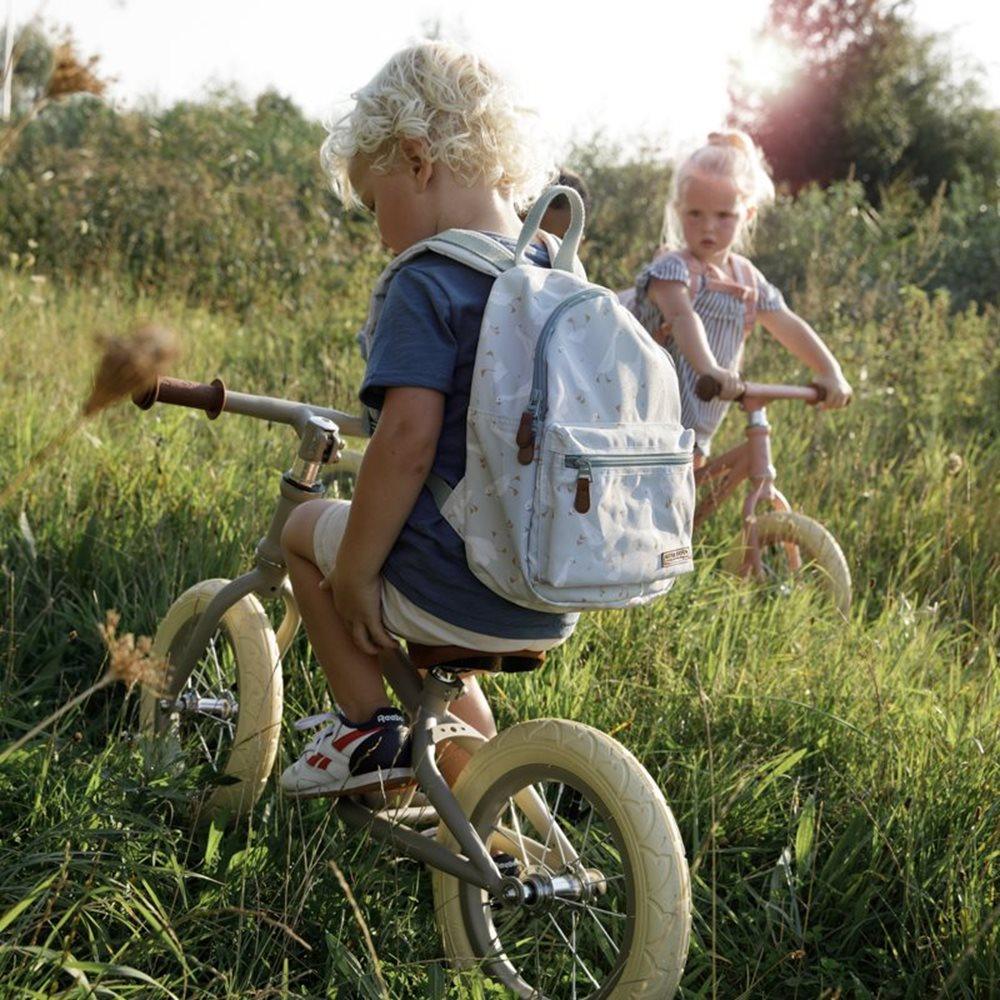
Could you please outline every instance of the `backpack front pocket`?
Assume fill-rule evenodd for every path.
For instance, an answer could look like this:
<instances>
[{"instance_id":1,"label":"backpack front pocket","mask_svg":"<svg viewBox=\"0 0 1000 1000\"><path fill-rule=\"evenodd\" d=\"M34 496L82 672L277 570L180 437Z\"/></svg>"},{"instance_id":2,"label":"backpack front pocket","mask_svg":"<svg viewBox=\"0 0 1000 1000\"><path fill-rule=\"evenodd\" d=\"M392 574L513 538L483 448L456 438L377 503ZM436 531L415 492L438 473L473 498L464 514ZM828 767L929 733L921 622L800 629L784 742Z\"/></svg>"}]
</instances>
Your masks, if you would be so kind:
<instances>
[{"instance_id":1,"label":"backpack front pocket","mask_svg":"<svg viewBox=\"0 0 1000 1000\"><path fill-rule=\"evenodd\" d=\"M537 499L544 498L535 511L532 551L537 582L556 587L595 587L640 586L671 578L692 569L690 544L694 493L690 432L669 428L660 435L646 426L638 439L627 431L589 428L583 433L572 428L557 428L540 461Z\"/></svg>"}]
</instances>

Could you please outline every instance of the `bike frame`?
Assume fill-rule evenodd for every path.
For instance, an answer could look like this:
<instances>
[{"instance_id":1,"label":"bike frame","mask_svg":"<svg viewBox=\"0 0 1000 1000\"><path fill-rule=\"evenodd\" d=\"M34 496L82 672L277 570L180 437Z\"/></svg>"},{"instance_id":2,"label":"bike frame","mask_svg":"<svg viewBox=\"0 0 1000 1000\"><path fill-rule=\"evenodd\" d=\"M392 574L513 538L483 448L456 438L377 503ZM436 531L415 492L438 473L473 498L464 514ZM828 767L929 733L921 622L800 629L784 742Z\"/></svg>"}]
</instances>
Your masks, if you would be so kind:
<instances>
[{"instance_id":1,"label":"bike frame","mask_svg":"<svg viewBox=\"0 0 1000 1000\"><path fill-rule=\"evenodd\" d=\"M814 387L748 384L738 402L747 416L746 441L715 458L709 460L695 471L696 487L705 484L704 495L698 499L694 520L696 528L706 520L733 494L740 483L748 479L749 485L742 509L742 533L745 556L742 570L746 574L763 575L763 567L755 514L762 503L777 511L791 511L791 506L786 498L775 486L776 472L772 459L769 424L766 413L766 404L777 399L797 399L811 403L816 401L817 395ZM794 572L801 568L801 558L797 546L786 545L789 568Z\"/></svg>"},{"instance_id":2,"label":"bike frame","mask_svg":"<svg viewBox=\"0 0 1000 1000\"><path fill-rule=\"evenodd\" d=\"M292 467L282 475L278 502L266 534L257 545L253 569L225 585L208 604L183 648L170 665L175 690L182 690L228 609L248 594L284 601L285 613L275 636L283 657L301 625L301 616L289 581L280 544L281 532L293 508L304 502L324 496L326 488L319 475L325 465L340 462L343 445L340 434L367 438L369 430L362 419L342 412L275 398L228 392L219 380L209 386L162 378L156 387L135 402L144 409L159 401L205 409L211 419L224 411L290 425L300 437L300 448ZM416 777L438 816L459 843L459 854L402 822L394 822L348 796L333 800L333 808L346 823L398 848L409 856L485 890L509 905L532 902L532 885L501 874L486 845L463 812L436 764L436 745L446 739L473 750L487 738L449 712L449 704L463 693L461 675L442 667L430 669L425 679L401 650L381 652L379 661L387 682L410 713L412 749ZM537 830L553 838L561 860L582 871L578 856L553 819L540 795L530 787L514 796ZM555 894L579 899L589 890L586 877L553 877ZM540 846L543 854L548 853L548 841Z\"/></svg>"}]
</instances>

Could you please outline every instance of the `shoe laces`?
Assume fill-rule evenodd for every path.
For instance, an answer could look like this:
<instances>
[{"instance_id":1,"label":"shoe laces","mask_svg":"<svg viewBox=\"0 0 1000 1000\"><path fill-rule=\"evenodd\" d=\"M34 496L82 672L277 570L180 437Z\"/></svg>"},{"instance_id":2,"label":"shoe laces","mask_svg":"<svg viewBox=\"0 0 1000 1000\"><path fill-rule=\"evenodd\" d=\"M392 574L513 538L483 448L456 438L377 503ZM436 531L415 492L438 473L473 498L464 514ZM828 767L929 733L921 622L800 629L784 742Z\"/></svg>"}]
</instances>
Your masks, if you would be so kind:
<instances>
[{"instance_id":1,"label":"shoe laces","mask_svg":"<svg viewBox=\"0 0 1000 1000\"><path fill-rule=\"evenodd\" d=\"M302 732L323 727L310 739L310 746L316 744L332 732L342 723L336 712L329 711L304 717L295 721L293 725L296 730Z\"/></svg>"}]
</instances>

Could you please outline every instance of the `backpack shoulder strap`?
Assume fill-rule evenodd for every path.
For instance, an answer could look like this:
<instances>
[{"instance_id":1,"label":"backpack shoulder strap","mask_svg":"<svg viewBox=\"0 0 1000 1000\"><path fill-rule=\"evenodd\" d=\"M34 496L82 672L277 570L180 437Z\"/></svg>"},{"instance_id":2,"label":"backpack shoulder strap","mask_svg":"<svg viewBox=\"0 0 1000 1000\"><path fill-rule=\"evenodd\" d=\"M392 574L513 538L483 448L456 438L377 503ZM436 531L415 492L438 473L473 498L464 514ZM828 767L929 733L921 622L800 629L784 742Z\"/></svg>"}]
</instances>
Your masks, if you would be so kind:
<instances>
[{"instance_id":1,"label":"backpack shoulder strap","mask_svg":"<svg viewBox=\"0 0 1000 1000\"><path fill-rule=\"evenodd\" d=\"M756 322L758 293L758 287L755 269L748 259L740 255L732 254L733 267L734 275L741 286L746 290L744 298L744 335L748 335L752 330Z\"/></svg>"},{"instance_id":2,"label":"backpack shoulder strap","mask_svg":"<svg viewBox=\"0 0 1000 1000\"><path fill-rule=\"evenodd\" d=\"M681 257L688 269L689 273L689 292L692 302L702 287L707 276L706 272L703 266L687 248L679 251L674 251Z\"/></svg>"},{"instance_id":3,"label":"backpack shoulder strap","mask_svg":"<svg viewBox=\"0 0 1000 1000\"><path fill-rule=\"evenodd\" d=\"M368 314L365 323L357 337L362 355L367 361L370 351L370 345L391 280L403 265L420 254L429 251L455 260L479 271L495 277L513 265L514 254L500 243L484 234L468 230L450 229L415 244L393 259L382 272L377 280L371 296Z\"/></svg>"},{"instance_id":4,"label":"backpack shoulder strap","mask_svg":"<svg viewBox=\"0 0 1000 1000\"><path fill-rule=\"evenodd\" d=\"M418 244L422 251L429 250L457 260L485 273L498 275L514 265L514 253L498 241L480 232L460 229L450 229L442 232Z\"/></svg>"}]
</instances>

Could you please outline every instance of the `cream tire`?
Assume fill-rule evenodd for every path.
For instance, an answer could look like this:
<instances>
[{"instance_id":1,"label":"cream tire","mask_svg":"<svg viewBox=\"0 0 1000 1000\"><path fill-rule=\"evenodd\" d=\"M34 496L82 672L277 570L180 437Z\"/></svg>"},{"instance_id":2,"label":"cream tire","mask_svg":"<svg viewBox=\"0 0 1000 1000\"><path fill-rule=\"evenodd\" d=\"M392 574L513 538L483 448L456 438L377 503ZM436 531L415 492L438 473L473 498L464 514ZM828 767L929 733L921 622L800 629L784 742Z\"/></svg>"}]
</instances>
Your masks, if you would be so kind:
<instances>
[{"instance_id":1,"label":"cream tire","mask_svg":"<svg viewBox=\"0 0 1000 1000\"><path fill-rule=\"evenodd\" d=\"M852 600L852 583L850 571L842 549L834 537L822 524L807 516L795 511L773 511L757 516L756 521L759 545L764 546L784 543L798 546L804 564L811 564L821 571L822 585L836 607L844 617L848 616ZM726 570L739 574L745 565L746 553L741 544L726 559Z\"/></svg>"},{"instance_id":2,"label":"cream tire","mask_svg":"<svg viewBox=\"0 0 1000 1000\"><path fill-rule=\"evenodd\" d=\"M570 780L607 811L608 828L617 831L616 846L625 858L631 882L631 931L625 956L617 955L618 966L587 996L625 1000L672 997L677 988L688 951L691 921L690 877L679 830L658 786L634 756L609 736L584 724L562 720L546 719L522 723L506 730L476 752L456 783L454 793L465 815L472 818L482 837L496 820L477 814L477 806L492 812L491 796L503 795L507 783L521 781ZM469 900L482 891L434 869L432 876L435 911L447 958L461 970L483 965L468 931L466 914L476 910ZM487 966L486 971L520 996L547 996L542 992L535 992L530 973L526 984L516 984ZM441 823L438 839L453 849L457 847L451 833Z\"/></svg>"},{"instance_id":3,"label":"cream tire","mask_svg":"<svg viewBox=\"0 0 1000 1000\"><path fill-rule=\"evenodd\" d=\"M234 722L220 737L214 765L224 778L223 783L205 789L193 805L200 822L225 815L234 820L251 809L261 794L275 760L279 740L283 697L283 684L278 647L270 622L258 598L248 594L231 606L222 617L216 634L225 642L230 653L225 662L232 675L221 680L235 686L240 706ZM170 656L176 655L211 600L229 581L220 578L200 582L182 594L170 607L157 630L153 646L154 653L167 659L166 680L160 693L144 685L140 699L140 731L149 751L155 754L158 742L172 738L170 728L177 723L166 717L158 707L160 697L177 697L180 693L178 681L170 675ZM205 663L204 657L195 668L196 675Z\"/></svg>"}]
</instances>

